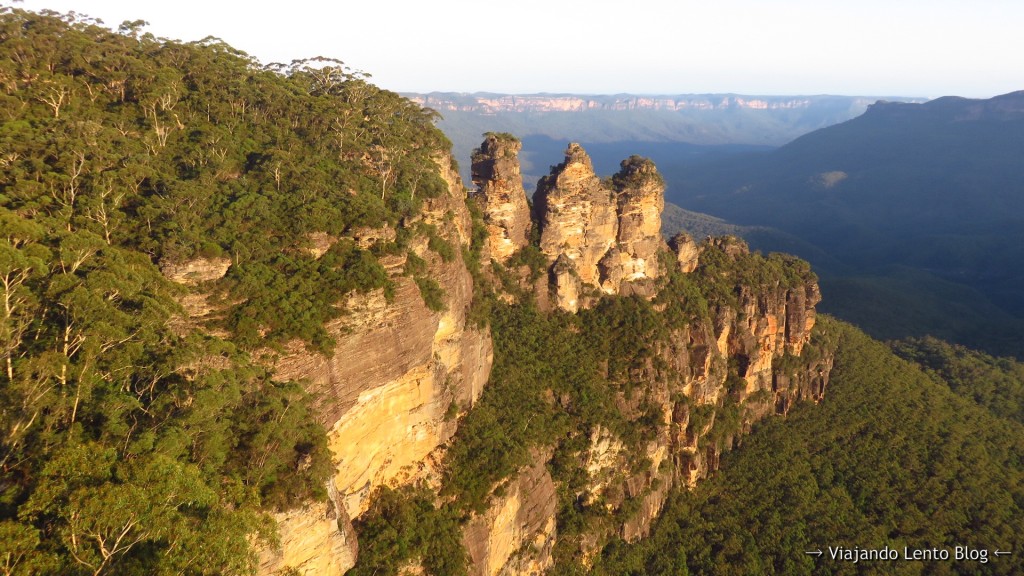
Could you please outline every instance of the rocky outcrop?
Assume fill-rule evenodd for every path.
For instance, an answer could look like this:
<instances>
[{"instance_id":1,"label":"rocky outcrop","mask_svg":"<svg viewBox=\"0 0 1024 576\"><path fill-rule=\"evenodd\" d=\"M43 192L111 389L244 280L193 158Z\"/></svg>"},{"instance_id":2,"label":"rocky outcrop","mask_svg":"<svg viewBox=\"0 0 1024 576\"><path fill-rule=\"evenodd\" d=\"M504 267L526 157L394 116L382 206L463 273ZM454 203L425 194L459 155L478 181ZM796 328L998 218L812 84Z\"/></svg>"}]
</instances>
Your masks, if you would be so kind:
<instances>
[{"instance_id":1,"label":"rocky outcrop","mask_svg":"<svg viewBox=\"0 0 1024 576\"><path fill-rule=\"evenodd\" d=\"M614 192L604 187L594 172L591 159L579 144L572 143L566 151L564 162L553 168L551 174L540 179L534 198L536 212L541 231L540 249L553 264L563 253L572 263L582 283L596 286L601 283L597 264L615 243L618 231L618 216Z\"/></svg>"},{"instance_id":2,"label":"rocky outcrop","mask_svg":"<svg viewBox=\"0 0 1024 576\"><path fill-rule=\"evenodd\" d=\"M503 263L518 250L527 245L531 224L529 207L523 186L518 153L523 144L511 135L489 133L479 148L473 153L472 172L473 183L478 187L473 197L481 204L485 224L488 231L486 255Z\"/></svg>"},{"instance_id":3,"label":"rocky outcrop","mask_svg":"<svg viewBox=\"0 0 1024 576\"><path fill-rule=\"evenodd\" d=\"M401 275L405 257L390 257L382 261L391 273L394 286L390 302L381 291L349 298L346 307L348 314L328 327L338 342L330 357L308 353L298 342L275 361L278 379L305 379L308 388L318 399L318 411L328 431L328 442L337 467L331 480L333 502L339 511L333 532L329 530L321 537L283 539L278 567L295 567L318 563L352 527L347 519L359 516L368 506L367 498L374 487L412 481L433 474L430 455L451 438L457 428L456 414L469 408L478 398L489 376L492 354L490 333L467 324L467 312L472 296L472 278L460 258L447 262L428 248L427 240L420 238L409 248L428 263L429 273L445 291L443 312L428 310L415 281ZM462 183L444 158L437 162L448 184L448 193L427 201L422 217L449 245L458 246L468 243L471 224ZM281 534L325 529L304 512L291 512L278 518ZM390 232L361 233L361 240L394 238ZM352 567L337 560L341 572Z\"/></svg>"},{"instance_id":4,"label":"rocky outcrop","mask_svg":"<svg viewBox=\"0 0 1024 576\"><path fill-rule=\"evenodd\" d=\"M162 262L160 266L161 271L165 277L174 282L190 286L194 286L200 283L219 279L225 276L232 263L230 258L222 257L199 257L190 260L178 262Z\"/></svg>"},{"instance_id":5,"label":"rocky outcrop","mask_svg":"<svg viewBox=\"0 0 1024 576\"><path fill-rule=\"evenodd\" d=\"M558 307L572 312L594 301L598 290L606 294L636 294L652 298L655 291L653 280L662 275L659 254L666 249L661 234L661 215L664 208L664 183L651 160L634 156L622 162L620 172L605 184L594 174L591 160L582 147L575 143L568 146L564 162L552 168L551 174L540 180L535 197L535 214L540 226L540 249L549 261L553 289ZM570 270L575 279L569 277Z\"/></svg>"},{"instance_id":6,"label":"rocky outcrop","mask_svg":"<svg viewBox=\"0 0 1024 576\"><path fill-rule=\"evenodd\" d=\"M550 274L550 281L555 297L555 304L558 308L574 313L579 310L581 298L581 281L574 262L565 254L560 254L551 269Z\"/></svg>"},{"instance_id":7,"label":"rocky outcrop","mask_svg":"<svg viewBox=\"0 0 1024 576\"><path fill-rule=\"evenodd\" d=\"M619 222L615 248L602 259L602 288L604 292L612 294L624 292L624 283L641 282L658 278L661 274L658 255L665 247L661 234L661 215L665 207L664 194L665 186L652 161L638 156L633 156L621 162L621 171L613 177L612 181L616 191L617 207ZM653 295L653 286L647 290Z\"/></svg>"},{"instance_id":8,"label":"rocky outcrop","mask_svg":"<svg viewBox=\"0 0 1024 576\"><path fill-rule=\"evenodd\" d=\"M487 511L471 519L465 526L463 541L470 558L470 576L483 576L542 575L552 564L552 551L556 537L556 497L555 486L546 466L550 454L534 450L531 464L522 468L504 489L504 495L493 499Z\"/></svg>"},{"instance_id":9,"label":"rocky outcrop","mask_svg":"<svg viewBox=\"0 0 1024 576\"><path fill-rule=\"evenodd\" d=\"M700 250L696 243L690 235L684 232L679 232L669 242L670 249L675 253L678 266L683 273L689 273L694 271L698 265Z\"/></svg>"},{"instance_id":10,"label":"rocky outcrop","mask_svg":"<svg viewBox=\"0 0 1024 576\"><path fill-rule=\"evenodd\" d=\"M274 549L263 549L260 554L260 574L273 574L289 568L303 575L332 574L342 574L354 565L358 548L356 535L344 510L336 505L333 500L326 503L311 503L301 508L274 515L279 528L280 545Z\"/></svg>"}]
</instances>

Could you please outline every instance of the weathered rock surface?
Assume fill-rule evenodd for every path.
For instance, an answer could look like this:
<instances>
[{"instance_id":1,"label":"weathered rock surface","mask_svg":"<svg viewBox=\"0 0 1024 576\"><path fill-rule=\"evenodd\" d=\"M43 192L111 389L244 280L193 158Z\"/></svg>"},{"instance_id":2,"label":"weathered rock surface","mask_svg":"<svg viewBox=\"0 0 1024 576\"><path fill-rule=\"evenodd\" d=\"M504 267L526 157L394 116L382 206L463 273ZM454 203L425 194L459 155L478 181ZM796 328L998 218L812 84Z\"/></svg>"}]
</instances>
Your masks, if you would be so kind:
<instances>
[{"instance_id":1,"label":"weathered rock surface","mask_svg":"<svg viewBox=\"0 0 1024 576\"><path fill-rule=\"evenodd\" d=\"M658 278L661 274L658 254L666 247L661 235L661 215L664 209L664 182L658 173L653 162L634 155L621 163L621 171L611 179L617 191L617 210L619 222L615 248L608 253L603 261L602 288L606 293L622 293L622 283Z\"/></svg>"},{"instance_id":2,"label":"weathered rock surface","mask_svg":"<svg viewBox=\"0 0 1024 576\"><path fill-rule=\"evenodd\" d=\"M589 306L600 292L607 294L634 294L649 298L655 295L655 280L663 274L659 254L668 248L661 236L661 215L664 209L664 183L651 160L635 156L621 162L621 171L604 184L594 173L591 160L581 146L569 144L563 163L552 168L551 174L540 180L535 197L535 214L540 226L540 249L548 259L551 272L551 287L557 296L556 305L571 312ZM579 286L565 274L569 269L573 270Z\"/></svg>"},{"instance_id":3,"label":"weathered rock surface","mask_svg":"<svg viewBox=\"0 0 1024 576\"><path fill-rule=\"evenodd\" d=\"M669 242L670 247L676 255L676 259L681 271L685 273L693 272L697 267L699 261L700 249L692 237L684 232L680 232L673 237Z\"/></svg>"},{"instance_id":4,"label":"weathered rock surface","mask_svg":"<svg viewBox=\"0 0 1024 576\"><path fill-rule=\"evenodd\" d=\"M556 494L554 484L546 466L550 455L535 450L532 463L522 468L505 489L504 496L494 499L486 512L471 519L463 530L463 542L470 556L470 576L509 576L516 575L531 576L544 574L552 561L551 553L556 539Z\"/></svg>"},{"instance_id":5,"label":"weathered rock surface","mask_svg":"<svg viewBox=\"0 0 1024 576\"><path fill-rule=\"evenodd\" d=\"M530 213L520 171L518 153L522 146L521 142L508 135L488 134L473 156L472 177L477 190L473 195L481 205L488 234L486 255L503 263L518 250L527 245L531 224Z\"/></svg>"},{"instance_id":6,"label":"weathered rock surface","mask_svg":"<svg viewBox=\"0 0 1024 576\"><path fill-rule=\"evenodd\" d=\"M328 430L328 442L336 463L333 500L339 511L337 526L329 537L285 539L282 543L280 568L322 557L342 533L352 529L348 521L367 509L367 497L374 487L412 481L431 473L428 456L452 437L458 424L449 407L467 409L479 396L489 376L492 354L490 333L467 325L467 312L472 296L472 278L461 259L445 262L422 241L412 245L413 250L429 264L430 274L445 291L443 313L428 310L413 279L395 275L393 301L388 302L381 291L351 298L347 304L348 314L329 327L338 342L330 358L305 352L298 343L276 362L277 378L306 380L308 389L319 397L318 411ZM438 162L449 185L448 193L428 201L423 212L423 221L436 227L438 234L455 247L467 243L471 227L463 186L445 158ZM282 534L323 529L303 513L290 513L278 518ZM390 269L397 275L403 262L390 262ZM382 236L366 233L365 238Z\"/></svg>"},{"instance_id":7,"label":"weathered rock surface","mask_svg":"<svg viewBox=\"0 0 1024 576\"><path fill-rule=\"evenodd\" d=\"M571 312L579 311L581 297L581 280L575 264L568 255L561 253L550 271L551 281L555 295L555 303L558 308Z\"/></svg>"},{"instance_id":8,"label":"weathered rock surface","mask_svg":"<svg viewBox=\"0 0 1024 576\"><path fill-rule=\"evenodd\" d=\"M230 258L222 257L200 257L181 262L162 262L160 266L162 274L172 281L182 284L193 286L203 282L220 279L225 276L232 263Z\"/></svg>"},{"instance_id":9,"label":"weathered rock surface","mask_svg":"<svg viewBox=\"0 0 1024 576\"><path fill-rule=\"evenodd\" d=\"M311 503L301 508L274 515L278 524L281 544L277 549L260 551L260 573L271 574L290 567L303 575L342 574L355 564L358 547L356 535L344 510L331 502L324 503Z\"/></svg>"},{"instance_id":10,"label":"weathered rock surface","mask_svg":"<svg viewBox=\"0 0 1024 576\"><path fill-rule=\"evenodd\" d=\"M616 242L619 222L614 192L605 188L594 173L591 160L580 145L573 143L567 149L564 162L553 168L552 173L539 181L534 200L541 231L540 249L553 263L563 254L572 262L582 283L595 286L601 284L598 263Z\"/></svg>"}]
</instances>

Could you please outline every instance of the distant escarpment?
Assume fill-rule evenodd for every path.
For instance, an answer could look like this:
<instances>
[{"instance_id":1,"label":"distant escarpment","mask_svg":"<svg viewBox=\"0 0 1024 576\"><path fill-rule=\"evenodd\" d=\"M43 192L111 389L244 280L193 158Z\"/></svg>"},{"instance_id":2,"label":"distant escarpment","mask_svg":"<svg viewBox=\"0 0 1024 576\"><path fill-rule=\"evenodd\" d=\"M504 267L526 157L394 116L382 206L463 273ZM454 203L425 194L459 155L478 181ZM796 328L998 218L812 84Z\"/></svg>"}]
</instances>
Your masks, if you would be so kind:
<instances>
[{"instance_id":1,"label":"distant escarpment","mask_svg":"<svg viewBox=\"0 0 1024 576\"><path fill-rule=\"evenodd\" d=\"M525 94L519 95L478 93L470 94L448 93L408 94L414 102L439 110L493 114L501 112L572 112L595 111L636 111L643 110L666 111L777 110L798 110L810 108L831 106L837 108L841 105L853 108L862 108L878 100L870 97L803 96L752 96L732 94L644 95L621 94L617 95L537 94Z\"/></svg>"},{"instance_id":2,"label":"distant escarpment","mask_svg":"<svg viewBox=\"0 0 1024 576\"><path fill-rule=\"evenodd\" d=\"M830 295L826 310L859 325L876 338L893 339L927 334L1001 355L1024 357L1024 250L1024 219L1019 206L1024 183L1024 92L1015 92L986 99L942 97L923 104L880 102L853 120L811 132L770 153L707 163L688 172L685 187L670 188L668 200L688 209L709 214L749 228L743 235L757 248L792 252L812 261Z\"/></svg>"}]
</instances>

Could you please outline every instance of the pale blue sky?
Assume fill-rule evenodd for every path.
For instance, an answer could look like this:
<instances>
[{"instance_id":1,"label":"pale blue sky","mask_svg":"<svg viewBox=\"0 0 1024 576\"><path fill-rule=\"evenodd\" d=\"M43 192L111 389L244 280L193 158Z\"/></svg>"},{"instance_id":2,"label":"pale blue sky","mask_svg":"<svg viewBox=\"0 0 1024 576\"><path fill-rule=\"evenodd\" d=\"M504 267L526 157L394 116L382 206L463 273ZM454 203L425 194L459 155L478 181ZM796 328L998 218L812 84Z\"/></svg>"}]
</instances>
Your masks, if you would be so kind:
<instances>
[{"instance_id":1,"label":"pale blue sky","mask_svg":"<svg viewBox=\"0 0 1024 576\"><path fill-rule=\"evenodd\" d=\"M155 35L188 40L214 35L268 63L318 55L338 57L352 67L371 73L376 84L395 91L454 91L616 93L669 93L820 94L987 97L1024 88L1024 3L1019 0L833 0L629 1L527 0L341 1L233 2L185 0L146 2L115 0L27 0L21 8L81 12L115 27L126 19L146 19Z\"/></svg>"}]
</instances>

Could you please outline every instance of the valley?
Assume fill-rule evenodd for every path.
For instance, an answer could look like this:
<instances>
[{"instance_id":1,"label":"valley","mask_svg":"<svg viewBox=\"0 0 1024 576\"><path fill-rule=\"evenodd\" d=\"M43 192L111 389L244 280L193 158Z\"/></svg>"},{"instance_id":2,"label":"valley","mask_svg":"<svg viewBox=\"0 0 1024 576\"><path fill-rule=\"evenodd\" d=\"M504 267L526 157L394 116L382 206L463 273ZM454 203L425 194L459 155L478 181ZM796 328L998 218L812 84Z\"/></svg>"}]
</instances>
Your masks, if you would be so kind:
<instances>
[{"instance_id":1,"label":"valley","mask_svg":"<svg viewBox=\"0 0 1024 576\"><path fill-rule=\"evenodd\" d=\"M1021 247L1017 241L1023 96L874 103L860 97L428 94L405 98L334 58L318 57L266 64L214 36L186 43L148 33L145 20L126 21L115 30L89 15L0 7L0 572L6 575L680 576L690 574L1021 574L1024 562L1024 365L1018 357ZM860 552L905 550L894 562Z\"/></svg>"}]
</instances>

